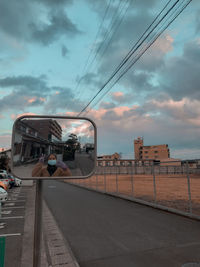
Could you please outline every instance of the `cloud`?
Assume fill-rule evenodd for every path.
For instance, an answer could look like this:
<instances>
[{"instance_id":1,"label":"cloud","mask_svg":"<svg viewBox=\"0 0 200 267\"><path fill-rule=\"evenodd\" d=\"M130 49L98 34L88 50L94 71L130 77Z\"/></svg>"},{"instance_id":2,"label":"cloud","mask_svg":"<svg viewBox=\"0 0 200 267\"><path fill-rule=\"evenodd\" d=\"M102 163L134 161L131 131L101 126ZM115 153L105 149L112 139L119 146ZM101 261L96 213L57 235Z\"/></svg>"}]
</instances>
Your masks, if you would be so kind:
<instances>
[{"instance_id":1,"label":"cloud","mask_svg":"<svg viewBox=\"0 0 200 267\"><path fill-rule=\"evenodd\" d=\"M11 36L17 40L25 42L31 42L33 41L47 46L62 36L74 36L80 32L77 28L75 24L69 19L64 9L66 5L71 5L74 1L56 1L56 6L54 1L47 0L37 1L31 1L21 0L19 1L12 0L8 1L0 1L0 28L6 35Z\"/></svg>"},{"instance_id":2,"label":"cloud","mask_svg":"<svg viewBox=\"0 0 200 267\"><path fill-rule=\"evenodd\" d=\"M33 77L35 76L30 76L26 75L28 76L13 76L0 79L0 87L5 88L13 88L15 92L20 94L22 95L24 94L32 96L38 96L45 95L49 90L49 88L46 83L46 78L45 76Z\"/></svg>"},{"instance_id":3,"label":"cloud","mask_svg":"<svg viewBox=\"0 0 200 267\"><path fill-rule=\"evenodd\" d=\"M53 89L47 85L46 77L44 76L35 77L31 76L14 76L12 77L8 77L0 79L0 88L6 88L8 92L9 93L1 98L0 99L0 111L13 110L26 111L24 110L28 107L38 106L41 106L45 103L46 99L46 97L50 94Z\"/></svg>"},{"instance_id":4,"label":"cloud","mask_svg":"<svg viewBox=\"0 0 200 267\"><path fill-rule=\"evenodd\" d=\"M200 99L200 92L199 87L200 81L200 77L199 73L200 69L200 40L198 39L187 43L184 47L183 55L171 58L166 62L165 67L161 69L162 73L161 74L161 78L160 82L162 87L162 90L166 92L175 100L180 100L185 97L192 99Z\"/></svg>"},{"instance_id":5,"label":"cloud","mask_svg":"<svg viewBox=\"0 0 200 267\"><path fill-rule=\"evenodd\" d=\"M40 3L41 3L45 4L47 7L51 6L49 7L54 7L67 5L71 5L73 2L73 0L61 0L57 1L51 0L34 0Z\"/></svg>"},{"instance_id":6,"label":"cloud","mask_svg":"<svg viewBox=\"0 0 200 267\"><path fill-rule=\"evenodd\" d=\"M119 104L124 104L133 103L134 96L133 95L133 94L126 93L128 94L126 94L120 91L116 92L115 92L111 94L111 99L118 103Z\"/></svg>"},{"instance_id":7,"label":"cloud","mask_svg":"<svg viewBox=\"0 0 200 267\"><path fill-rule=\"evenodd\" d=\"M70 20L63 11L60 10L55 13L49 15L49 19L48 23L44 23L44 22L39 25L33 22L30 25L31 35L31 39L34 41L42 43L44 45L48 45L50 44L59 38L59 37L64 35L72 37L80 32L75 25Z\"/></svg>"},{"instance_id":8,"label":"cloud","mask_svg":"<svg viewBox=\"0 0 200 267\"><path fill-rule=\"evenodd\" d=\"M62 55L62 57L65 57L68 52L69 52L65 45L62 45L61 51Z\"/></svg>"},{"instance_id":9,"label":"cloud","mask_svg":"<svg viewBox=\"0 0 200 267\"><path fill-rule=\"evenodd\" d=\"M179 155L175 153L181 149L187 149L191 151L199 148L197 141L200 137L200 100L191 100L187 98L180 101L175 101L172 99L159 100L153 99L140 105L116 107L108 109L91 110L88 114L95 122L97 124L98 132L98 153L111 153L117 151L122 151L125 153L133 153L133 139L139 136L143 136L145 141L145 145L168 144L170 148L172 155ZM189 154L184 156L188 158L193 156Z\"/></svg>"},{"instance_id":10,"label":"cloud","mask_svg":"<svg viewBox=\"0 0 200 267\"><path fill-rule=\"evenodd\" d=\"M58 111L66 112L66 110L73 111L80 111L84 104L76 98L71 89L67 88L59 89L61 88L53 87L53 89L57 92L59 91L59 93L56 93L49 96L49 98L44 107L46 111L56 112L56 111L60 112Z\"/></svg>"},{"instance_id":11,"label":"cloud","mask_svg":"<svg viewBox=\"0 0 200 267\"><path fill-rule=\"evenodd\" d=\"M3 133L5 134L0 134L0 148L4 148L9 149L11 146L11 139L12 135L9 133Z\"/></svg>"},{"instance_id":12,"label":"cloud","mask_svg":"<svg viewBox=\"0 0 200 267\"><path fill-rule=\"evenodd\" d=\"M13 114L10 115L10 116L12 120L16 120L18 118L22 116L29 115L38 115L36 113L28 112L27 113Z\"/></svg>"},{"instance_id":13,"label":"cloud","mask_svg":"<svg viewBox=\"0 0 200 267\"><path fill-rule=\"evenodd\" d=\"M117 105L111 102L101 102L100 105L100 109L110 109L115 107Z\"/></svg>"}]
</instances>

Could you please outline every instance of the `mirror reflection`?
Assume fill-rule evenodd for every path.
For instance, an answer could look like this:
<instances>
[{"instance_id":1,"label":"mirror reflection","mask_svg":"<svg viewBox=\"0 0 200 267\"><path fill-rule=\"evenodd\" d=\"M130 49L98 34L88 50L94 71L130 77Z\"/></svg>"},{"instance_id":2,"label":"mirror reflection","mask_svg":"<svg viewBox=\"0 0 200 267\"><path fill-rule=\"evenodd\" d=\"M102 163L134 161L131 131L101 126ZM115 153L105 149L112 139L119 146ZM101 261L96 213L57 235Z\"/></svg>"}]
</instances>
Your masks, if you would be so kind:
<instances>
[{"instance_id":1,"label":"mirror reflection","mask_svg":"<svg viewBox=\"0 0 200 267\"><path fill-rule=\"evenodd\" d=\"M13 173L17 176L22 178L45 177L65 177L69 178L87 176L94 170L95 164L95 129L92 123L88 120L84 119L54 118L50 117L46 118L39 117L35 118L24 118L16 120L13 132L13 141L12 148L13 152L12 157Z\"/></svg>"}]
</instances>

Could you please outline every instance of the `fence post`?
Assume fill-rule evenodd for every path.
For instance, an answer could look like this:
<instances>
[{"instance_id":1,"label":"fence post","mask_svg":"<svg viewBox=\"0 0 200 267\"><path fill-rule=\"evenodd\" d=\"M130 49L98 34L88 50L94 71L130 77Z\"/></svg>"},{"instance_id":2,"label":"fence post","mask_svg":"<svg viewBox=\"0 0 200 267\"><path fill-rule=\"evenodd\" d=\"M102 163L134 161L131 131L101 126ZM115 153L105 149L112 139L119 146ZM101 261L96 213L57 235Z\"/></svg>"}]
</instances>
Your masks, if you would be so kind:
<instances>
[{"instance_id":1,"label":"fence post","mask_svg":"<svg viewBox=\"0 0 200 267\"><path fill-rule=\"evenodd\" d=\"M191 196L190 181L189 168L188 161L186 161L186 169L187 177L188 191L189 205L189 212L192 213L192 205Z\"/></svg>"},{"instance_id":2,"label":"fence post","mask_svg":"<svg viewBox=\"0 0 200 267\"><path fill-rule=\"evenodd\" d=\"M118 193L118 172L116 170L116 193ZM119 166L118 170L119 172L119 168L120 168Z\"/></svg>"},{"instance_id":3,"label":"fence post","mask_svg":"<svg viewBox=\"0 0 200 267\"><path fill-rule=\"evenodd\" d=\"M106 193L106 167L104 165L104 190Z\"/></svg>"},{"instance_id":4,"label":"fence post","mask_svg":"<svg viewBox=\"0 0 200 267\"><path fill-rule=\"evenodd\" d=\"M134 197L134 188L133 175L133 166L131 166L131 179L132 193L132 197Z\"/></svg>"},{"instance_id":5,"label":"fence post","mask_svg":"<svg viewBox=\"0 0 200 267\"><path fill-rule=\"evenodd\" d=\"M96 191L98 188L98 176L96 172Z\"/></svg>"},{"instance_id":6,"label":"fence post","mask_svg":"<svg viewBox=\"0 0 200 267\"><path fill-rule=\"evenodd\" d=\"M155 173L154 167L154 163L153 161L152 168L153 179L154 191L154 202L156 202L156 186Z\"/></svg>"}]
</instances>

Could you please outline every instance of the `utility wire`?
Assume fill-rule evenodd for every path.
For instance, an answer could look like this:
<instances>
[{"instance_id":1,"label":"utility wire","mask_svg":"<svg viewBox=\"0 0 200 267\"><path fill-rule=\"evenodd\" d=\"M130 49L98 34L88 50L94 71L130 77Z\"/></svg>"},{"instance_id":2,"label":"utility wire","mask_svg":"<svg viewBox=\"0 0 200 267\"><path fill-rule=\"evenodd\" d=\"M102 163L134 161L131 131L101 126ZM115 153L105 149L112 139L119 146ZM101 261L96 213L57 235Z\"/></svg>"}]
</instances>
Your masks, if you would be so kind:
<instances>
[{"instance_id":1,"label":"utility wire","mask_svg":"<svg viewBox=\"0 0 200 267\"><path fill-rule=\"evenodd\" d=\"M118 29L127 11L128 7L127 8L124 13L124 14L122 14L124 9L127 3L133 0L126 0L126 1L122 7L121 6L121 5L123 2L123 0L119 0L118 5L116 8L117 12L114 13L111 19L110 26L107 28L110 29L105 32L105 36L103 40L99 45L89 66L85 72L86 73L84 74L89 73L89 69L91 71L93 65L98 55L101 57L102 57L108 47L109 46L113 36L113 34L115 34L117 29ZM111 40L108 40L106 47L106 49L104 48L107 40L107 39L112 31L113 33L110 39ZM78 97L80 98L81 94L80 93ZM121 13L122 15L122 17L120 19ZM101 52L102 48L103 50L102 54ZM121 10L120 11L120 6L121 8Z\"/></svg>"},{"instance_id":2,"label":"utility wire","mask_svg":"<svg viewBox=\"0 0 200 267\"><path fill-rule=\"evenodd\" d=\"M79 79L75 88L75 90L76 92L81 82L82 77L83 75L86 71L87 66L89 62L89 60L94 49L95 48L93 48L96 43L99 36L102 30L104 22L109 10L111 3L112 0L110 0L107 6L106 7L102 20L100 24L96 35L93 43L92 48L89 53L85 64L82 72L81 78Z\"/></svg>"},{"instance_id":3,"label":"utility wire","mask_svg":"<svg viewBox=\"0 0 200 267\"><path fill-rule=\"evenodd\" d=\"M94 107L113 87L128 71L141 57L152 45L160 36L170 25L183 11L190 3L193 0L189 0L181 9L167 25L163 28L161 32L158 33L154 39L146 47L131 64L127 67L115 81L112 85L101 97L93 106ZM86 112L87 113L90 111Z\"/></svg>"},{"instance_id":4,"label":"utility wire","mask_svg":"<svg viewBox=\"0 0 200 267\"><path fill-rule=\"evenodd\" d=\"M100 93L108 84L114 77L125 64L133 54L144 42L155 29L164 19L176 5L180 0L176 0L176 1L163 16L156 24L153 28L146 36L141 42L137 43L136 47L134 46L135 47L133 51L132 50L128 53L129 55L123 60L110 77L104 84L91 100L89 102L81 111L78 115L79 117L80 115L80 114L84 112L87 108L94 100Z\"/></svg>"}]
</instances>

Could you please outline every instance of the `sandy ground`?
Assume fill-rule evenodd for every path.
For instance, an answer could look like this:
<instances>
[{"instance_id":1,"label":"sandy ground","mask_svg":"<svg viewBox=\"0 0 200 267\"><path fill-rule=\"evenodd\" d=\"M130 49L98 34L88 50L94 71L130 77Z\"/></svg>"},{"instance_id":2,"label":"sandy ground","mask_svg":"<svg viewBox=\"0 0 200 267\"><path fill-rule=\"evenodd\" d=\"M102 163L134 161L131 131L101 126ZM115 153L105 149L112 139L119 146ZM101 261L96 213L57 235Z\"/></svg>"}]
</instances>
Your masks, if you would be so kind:
<instances>
[{"instance_id":1,"label":"sandy ground","mask_svg":"<svg viewBox=\"0 0 200 267\"><path fill-rule=\"evenodd\" d=\"M103 190L109 192L118 192L125 195L131 196L152 202L156 200L157 203L170 207L189 212L189 204L188 181L187 176L182 174L164 175L156 175L155 180L155 188L154 186L153 175L131 175L125 174L111 175L107 174L105 175L95 175L88 179L84 180L73 180L74 183L78 183L84 186L91 187L98 190ZM190 174L190 188L191 196L192 212L195 214L200 215L200 175Z\"/></svg>"}]
</instances>

